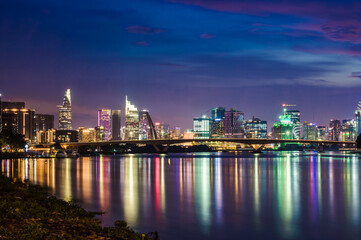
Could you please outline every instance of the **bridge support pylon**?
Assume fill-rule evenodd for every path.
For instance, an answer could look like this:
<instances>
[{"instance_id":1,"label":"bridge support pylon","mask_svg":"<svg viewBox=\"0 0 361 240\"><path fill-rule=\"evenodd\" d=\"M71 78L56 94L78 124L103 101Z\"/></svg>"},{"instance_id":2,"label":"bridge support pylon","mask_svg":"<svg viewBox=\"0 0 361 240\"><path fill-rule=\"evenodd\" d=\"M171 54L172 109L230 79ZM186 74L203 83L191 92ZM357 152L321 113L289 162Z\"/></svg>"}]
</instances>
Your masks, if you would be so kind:
<instances>
[{"instance_id":1,"label":"bridge support pylon","mask_svg":"<svg viewBox=\"0 0 361 240\"><path fill-rule=\"evenodd\" d=\"M249 144L247 145L253 149L252 153L262 153L262 151L265 146L265 144Z\"/></svg>"},{"instance_id":2,"label":"bridge support pylon","mask_svg":"<svg viewBox=\"0 0 361 240\"><path fill-rule=\"evenodd\" d=\"M152 145L156 151L156 152L161 153L166 153L168 150L170 146L170 144L166 144L166 146L153 144Z\"/></svg>"}]
</instances>

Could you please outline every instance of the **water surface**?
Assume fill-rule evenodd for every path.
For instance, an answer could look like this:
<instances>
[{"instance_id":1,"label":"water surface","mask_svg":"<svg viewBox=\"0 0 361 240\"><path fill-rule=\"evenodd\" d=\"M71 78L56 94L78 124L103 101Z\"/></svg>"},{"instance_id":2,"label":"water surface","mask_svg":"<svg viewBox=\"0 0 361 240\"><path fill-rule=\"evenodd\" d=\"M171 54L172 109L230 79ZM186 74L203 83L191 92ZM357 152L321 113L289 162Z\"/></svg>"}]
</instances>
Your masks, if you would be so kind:
<instances>
[{"instance_id":1,"label":"water surface","mask_svg":"<svg viewBox=\"0 0 361 240\"><path fill-rule=\"evenodd\" d=\"M359 156L333 152L321 154L284 152L259 155L241 155L213 153L158 155L123 155L88 157L73 159L18 159L1 161L2 171L4 175L32 182L48 188L51 193L65 200L76 199L86 210L107 212L101 218L105 226L112 225L116 219L124 219L135 229L143 232L158 231L162 239L361 239L360 174L361 167Z\"/></svg>"}]
</instances>

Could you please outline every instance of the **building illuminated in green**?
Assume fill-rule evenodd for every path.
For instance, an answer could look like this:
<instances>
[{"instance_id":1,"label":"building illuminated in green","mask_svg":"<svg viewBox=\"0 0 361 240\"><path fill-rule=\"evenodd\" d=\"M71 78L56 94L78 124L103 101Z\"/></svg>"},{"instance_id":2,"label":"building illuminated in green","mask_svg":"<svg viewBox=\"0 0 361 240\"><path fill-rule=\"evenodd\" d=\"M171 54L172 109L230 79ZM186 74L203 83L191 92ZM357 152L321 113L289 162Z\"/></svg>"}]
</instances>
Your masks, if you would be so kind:
<instances>
[{"instance_id":1,"label":"building illuminated in green","mask_svg":"<svg viewBox=\"0 0 361 240\"><path fill-rule=\"evenodd\" d=\"M293 131L294 125L292 121L291 120L291 116L287 115L284 114L279 117L279 121L278 122L273 124L273 134L275 139L294 139L293 136Z\"/></svg>"}]
</instances>

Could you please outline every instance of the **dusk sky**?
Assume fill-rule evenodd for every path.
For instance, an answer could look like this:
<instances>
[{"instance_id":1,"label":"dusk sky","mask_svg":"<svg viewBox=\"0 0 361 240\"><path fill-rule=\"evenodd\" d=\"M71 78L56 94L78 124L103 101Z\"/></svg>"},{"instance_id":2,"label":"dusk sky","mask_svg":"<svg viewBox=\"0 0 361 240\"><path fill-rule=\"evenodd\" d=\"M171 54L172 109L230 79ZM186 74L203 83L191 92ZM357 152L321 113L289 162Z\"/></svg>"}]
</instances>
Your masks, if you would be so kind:
<instances>
[{"instance_id":1,"label":"dusk sky","mask_svg":"<svg viewBox=\"0 0 361 240\"><path fill-rule=\"evenodd\" d=\"M361 97L361 1L326 1L218 0L107 0L98 1L88 0L67 1L31 0L5 0L0 2L0 90L4 100L25 101L28 107L36 109L36 113L49 113L58 116L56 106L60 104L66 88L72 88L73 128L81 126L92 127L96 125L97 110L101 108L121 109L124 113L125 94L140 109L148 109L154 121L161 121L184 128L192 128L192 119L217 106L234 107L245 112L246 119L256 117L269 121L269 128L281 112L281 103L296 104L301 113L301 121L313 121L319 124L327 124L331 118L343 119L354 118L354 112Z\"/></svg>"}]
</instances>

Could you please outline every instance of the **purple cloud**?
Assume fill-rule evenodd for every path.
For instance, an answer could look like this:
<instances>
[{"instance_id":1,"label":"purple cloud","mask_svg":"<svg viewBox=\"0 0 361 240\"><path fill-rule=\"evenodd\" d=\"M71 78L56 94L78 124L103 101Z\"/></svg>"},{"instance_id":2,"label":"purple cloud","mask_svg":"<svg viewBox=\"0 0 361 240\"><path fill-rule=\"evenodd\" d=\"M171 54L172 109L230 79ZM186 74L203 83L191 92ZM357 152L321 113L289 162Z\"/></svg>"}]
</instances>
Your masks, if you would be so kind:
<instances>
[{"instance_id":1,"label":"purple cloud","mask_svg":"<svg viewBox=\"0 0 361 240\"><path fill-rule=\"evenodd\" d=\"M217 36L209 33L204 33L200 35L200 38L207 39L215 38Z\"/></svg>"},{"instance_id":2,"label":"purple cloud","mask_svg":"<svg viewBox=\"0 0 361 240\"><path fill-rule=\"evenodd\" d=\"M159 34L165 32L165 30L163 29L154 28L145 26L140 26L136 25L134 26L128 26L126 30L130 33L137 34L152 35Z\"/></svg>"},{"instance_id":3,"label":"purple cloud","mask_svg":"<svg viewBox=\"0 0 361 240\"><path fill-rule=\"evenodd\" d=\"M361 79L361 72L352 72L350 76L348 77L353 78L357 78Z\"/></svg>"}]
</instances>

